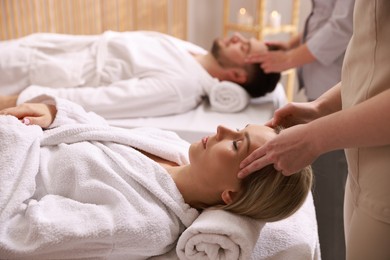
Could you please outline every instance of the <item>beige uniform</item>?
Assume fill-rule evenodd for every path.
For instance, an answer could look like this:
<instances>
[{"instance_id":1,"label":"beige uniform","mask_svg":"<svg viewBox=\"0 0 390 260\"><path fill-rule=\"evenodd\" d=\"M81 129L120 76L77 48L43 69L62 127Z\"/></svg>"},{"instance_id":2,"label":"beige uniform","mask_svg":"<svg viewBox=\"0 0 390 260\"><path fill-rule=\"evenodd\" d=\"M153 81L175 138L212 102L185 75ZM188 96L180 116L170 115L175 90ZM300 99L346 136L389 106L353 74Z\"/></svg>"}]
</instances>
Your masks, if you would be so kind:
<instances>
[{"instance_id":1,"label":"beige uniform","mask_svg":"<svg viewBox=\"0 0 390 260\"><path fill-rule=\"evenodd\" d=\"M346 149L346 153L349 167L349 175L347 183L345 201L345 224L347 255L347 259L390 259L390 144L381 146ZM346 53L342 74L342 86L341 90L343 109L356 105L390 88L390 0L357 0L354 13L354 33ZM390 113L390 111L383 111L383 113Z\"/></svg>"}]
</instances>

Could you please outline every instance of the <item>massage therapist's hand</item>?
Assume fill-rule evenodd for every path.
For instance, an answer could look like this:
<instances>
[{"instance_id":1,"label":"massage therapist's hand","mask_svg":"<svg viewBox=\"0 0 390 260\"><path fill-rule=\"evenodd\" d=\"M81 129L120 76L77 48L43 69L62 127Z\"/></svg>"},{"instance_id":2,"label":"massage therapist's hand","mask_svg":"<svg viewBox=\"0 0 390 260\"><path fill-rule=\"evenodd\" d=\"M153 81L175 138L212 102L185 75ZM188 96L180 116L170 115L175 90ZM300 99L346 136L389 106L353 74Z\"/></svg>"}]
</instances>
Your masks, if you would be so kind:
<instances>
[{"instance_id":1,"label":"massage therapist's hand","mask_svg":"<svg viewBox=\"0 0 390 260\"><path fill-rule=\"evenodd\" d=\"M284 71L293 67L294 67L292 58L290 54L290 52L281 50L277 50L279 51L270 51L262 53L254 54L251 55L246 58L246 62L249 63L260 63L261 68L262 68L265 73L280 72Z\"/></svg>"},{"instance_id":2,"label":"massage therapist's hand","mask_svg":"<svg viewBox=\"0 0 390 260\"><path fill-rule=\"evenodd\" d=\"M311 102L293 102L289 103L281 108L280 108L275 111L274 116L270 121L265 124L268 126L274 128L278 126L285 128L300 124L304 124L314 120L322 116L319 109L316 101Z\"/></svg>"},{"instance_id":3,"label":"massage therapist's hand","mask_svg":"<svg viewBox=\"0 0 390 260\"><path fill-rule=\"evenodd\" d=\"M299 155L305 151L306 147L303 145L298 145L298 142L302 142L310 137L304 132L306 128L302 125L310 122L324 115L320 111L318 102L316 100L312 102L298 103L290 103L275 111L273 119L266 124L269 127L275 127L280 126L287 129L281 131L279 135L272 140L256 150L241 162L240 168L239 177L242 178L260 169L269 164L273 164L276 169L281 171L286 175L293 173L304 167L309 164L312 159L310 155L307 159L301 157L297 158L303 160L300 166L298 159L293 159L292 163L289 162L290 158L294 158L295 154L290 155L287 149L296 149L296 153ZM311 144L306 142L308 146ZM302 152L298 150L302 148ZM294 163L298 164L294 167ZM292 145L296 142L295 146Z\"/></svg>"},{"instance_id":4,"label":"massage therapist's hand","mask_svg":"<svg viewBox=\"0 0 390 260\"><path fill-rule=\"evenodd\" d=\"M273 50L279 50L286 51L291 49L291 45L292 43L284 41L274 41L272 42L268 42L264 43L268 46L268 49L272 51Z\"/></svg>"},{"instance_id":5,"label":"massage therapist's hand","mask_svg":"<svg viewBox=\"0 0 390 260\"><path fill-rule=\"evenodd\" d=\"M15 107L13 107L4 109L0 111L0 115L12 115L18 118L23 123L27 125L38 125L43 128L47 128L53 121L56 115L57 111L55 105L50 105L39 103L24 103L20 105Z\"/></svg>"},{"instance_id":6,"label":"massage therapist's hand","mask_svg":"<svg viewBox=\"0 0 390 260\"><path fill-rule=\"evenodd\" d=\"M280 171L285 175L292 175L313 162L316 157L321 153L316 150L316 134L309 131L306 123L302 125L297 125L281 131L276 137L265 143L265 144L254 151L246 158L241 162L240 166L241 170L238 174L238 178L243 178L252 173L270 164L273 164L276 170Z\"/></svg>"}]
</instances>

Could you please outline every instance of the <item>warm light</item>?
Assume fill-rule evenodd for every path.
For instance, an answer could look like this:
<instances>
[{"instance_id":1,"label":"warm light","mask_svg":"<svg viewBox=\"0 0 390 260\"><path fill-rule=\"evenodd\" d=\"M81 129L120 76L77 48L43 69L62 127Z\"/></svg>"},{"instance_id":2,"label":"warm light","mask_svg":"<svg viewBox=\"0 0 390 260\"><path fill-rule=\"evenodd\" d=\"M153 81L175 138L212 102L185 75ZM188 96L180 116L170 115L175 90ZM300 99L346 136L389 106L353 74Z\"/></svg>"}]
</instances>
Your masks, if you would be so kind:
<instances>
[{"instance_id":1,"label":"warm light","mask_svg":"<svg viewBox=\"0 0 390 260\"><path fill-rule=\"evenodd\" d=\"M271 17L278 17L281 15L276 11L272 11L271 13ZM244 11L245 11L245 10L244 9Z\"/></svg>"},{"instance_id":2,"label":"warm light","mask_svg":"<svg viewBox=\"0 0 390 260\"><path fill-rule=\"evenodd\" d=\"M250 26L253 25L253 17L249 14L245 8L240 8L238 13L237 16L237 20L238 24L242 25L246 25Z\"/></svg>"},{"instance_id":3,"label":"warm light","mask_svg":"<svg viewBox=\"0 0 390 260\"><path fill-rule=\"evenodd\" d=\"M269 22L272 28L280 28L281 24L281 15L280 13L276 11L272 11L269 18Z\"/></svg>"}]
</instances>

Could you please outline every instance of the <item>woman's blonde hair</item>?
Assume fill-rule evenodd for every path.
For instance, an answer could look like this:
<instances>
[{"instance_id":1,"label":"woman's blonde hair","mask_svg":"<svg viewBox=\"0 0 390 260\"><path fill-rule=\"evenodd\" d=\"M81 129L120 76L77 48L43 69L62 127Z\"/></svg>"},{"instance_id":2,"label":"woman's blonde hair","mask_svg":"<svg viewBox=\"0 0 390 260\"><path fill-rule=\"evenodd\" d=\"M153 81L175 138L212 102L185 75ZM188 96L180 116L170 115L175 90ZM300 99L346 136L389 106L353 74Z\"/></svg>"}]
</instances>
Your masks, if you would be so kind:
<instances>
[{"instance_id":1,"label":"woman's blonde hair","mask_svg":"<svg viewBox=\"0 0 390 260\"><path fill-rule=\"evenodd\" d=\"M247 216L255 219L270 222L281 220L288 217L297 211L303 204L313 185L313 175L311 166L307 166L298 172L289 176L285 176L281 172L276 170L273 165L268 165L244 178L241 182L240 191L234 197L232 203L221 205L214 207L242 215ZM274 129L278 135L283 129L283 127L279 126Z\"/></svg>"},{"instance_id":2,"label":"woman's blonde hair","mask_svg":"<svg viewBox=\"0 0 390 260\"><path fill-rule=\"evenodd\" d=\"M301 207L312 188L313 180L313 176L311 166L307 166L300 171L290 176L284 176L281 172L276 170L273 165L269 165L251 174L242 180L240 192L233 197L233 202L227 205L221 205L216 207L237 214L244 215L259 220L270 222L277 221L288 217L297 211ZM283 129L283 127L279 126L274 129L278 135Z\"/></svg>"},{"instance_id":3,"label":"woman's blonde hair","mask_svg":"<svg viewBox=\"0 0 390 260\"><path fill-rule=\"evenodd\" d=\"M229 211L234 213L269 222L276 221L286 218L298 210L305 200L312 187L313 176L312 171L310 166L306 167L300 171L290 176L285 176L274 168L273 165L269 165L257 171L242 180L240 192L234 196L233 202L227 205L217 206L218 208Z\"/></svg>"}]
</instances>

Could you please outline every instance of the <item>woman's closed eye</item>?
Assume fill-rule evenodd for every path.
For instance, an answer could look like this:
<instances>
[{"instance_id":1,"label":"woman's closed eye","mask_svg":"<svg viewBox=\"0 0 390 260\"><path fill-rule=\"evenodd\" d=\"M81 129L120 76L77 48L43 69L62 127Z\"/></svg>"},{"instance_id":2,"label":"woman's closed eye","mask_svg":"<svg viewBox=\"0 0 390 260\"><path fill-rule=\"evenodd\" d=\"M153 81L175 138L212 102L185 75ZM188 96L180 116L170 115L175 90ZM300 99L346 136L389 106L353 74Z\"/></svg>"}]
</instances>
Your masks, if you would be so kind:
<instances>
[{"instance_id":1,"label":"woman's closed eye","mask_svg":"<svg viewBox=\"0 0 390 260\"><path fill-rule=\"evenodd\" d=\"M240 145L242 142L242 140L234 140L233 142L233 146L235 151L238 151L240 147ZM236 131L238 132L242 131L240 129L236 128Z\"/></svg>"},{"instance_id":2,"label":"woman's closed eye","mask_svg":"<svg viewBox=\"0 0 390 260\"><path fill-rule=\"evenodd\" d=\"M240 147L240 144L243 142L240 140L234 140L233 142L233 146L235 151L238 151Z\"/></svg>"}]
</instances>

